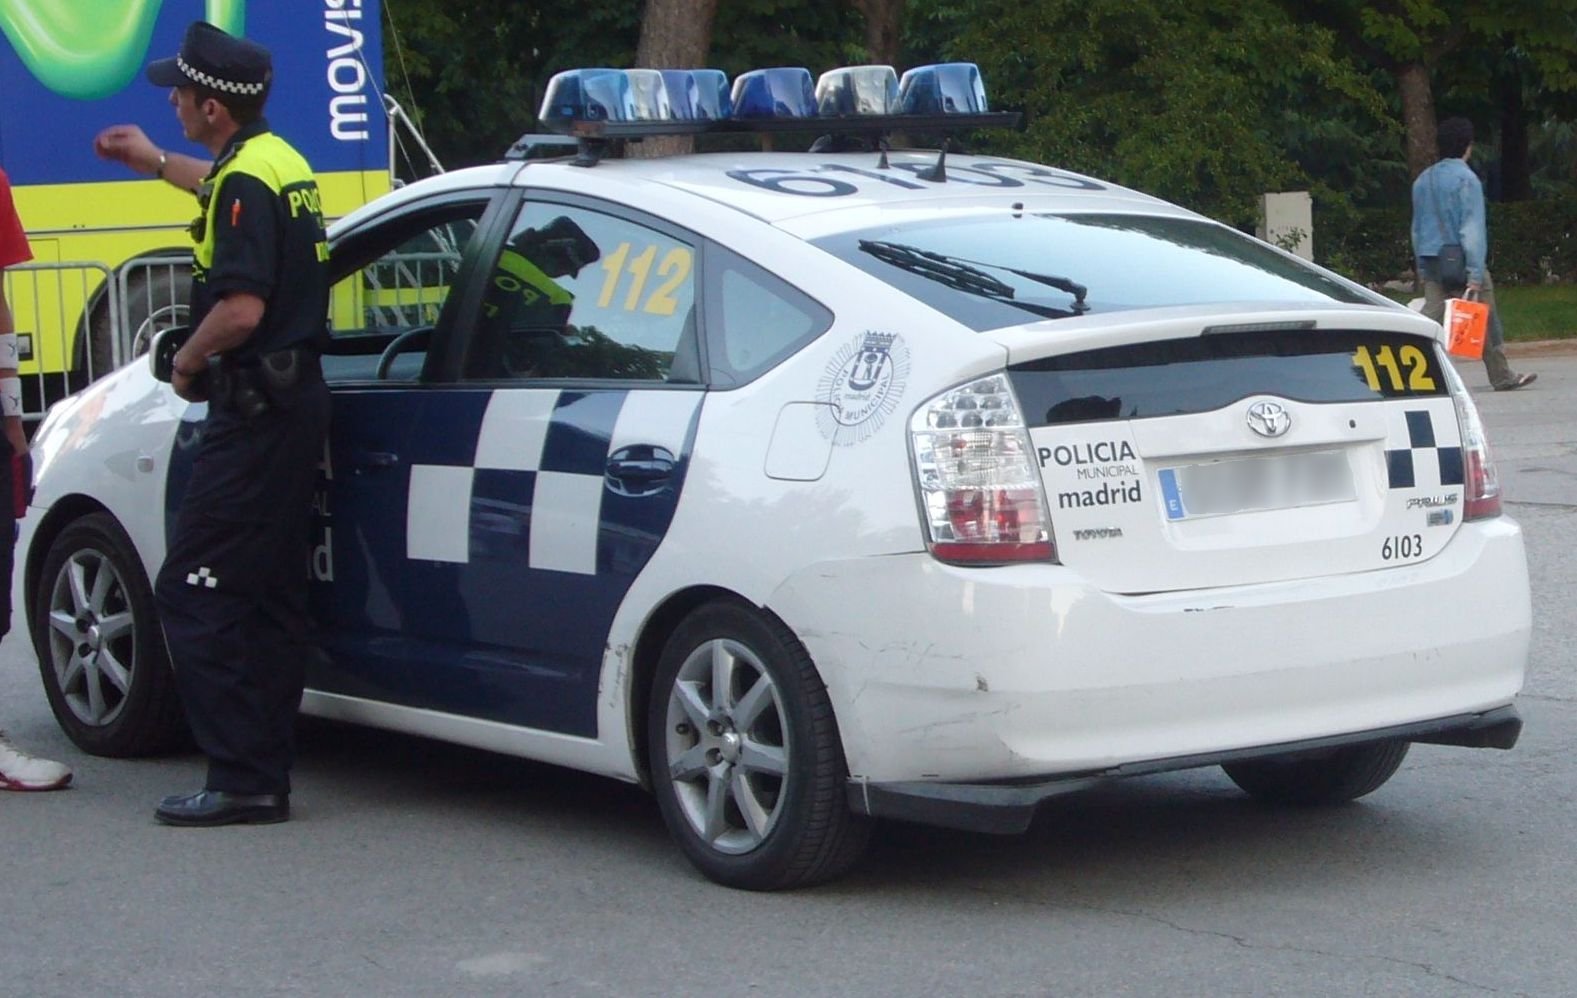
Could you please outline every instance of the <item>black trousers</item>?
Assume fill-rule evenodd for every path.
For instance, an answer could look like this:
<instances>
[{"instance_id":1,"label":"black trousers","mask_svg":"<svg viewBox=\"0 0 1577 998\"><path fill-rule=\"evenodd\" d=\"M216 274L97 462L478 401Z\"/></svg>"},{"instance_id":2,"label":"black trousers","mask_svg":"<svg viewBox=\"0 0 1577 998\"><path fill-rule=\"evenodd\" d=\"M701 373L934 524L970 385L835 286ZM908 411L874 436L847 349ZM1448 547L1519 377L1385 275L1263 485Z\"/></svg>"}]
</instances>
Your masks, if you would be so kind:
<instances>
[{"instance_id":1,"label":"black trousers","mask_svg":"<svg viewBox=\"0 0 1577 998\"><path fill-rule=\"evenodd\" d=\"M329 394L320 377L298 386L288 408L275 408L249 419L213 404L163 565L156 580L155 593L184 709L196 742L209 759L206 788L241 794L287 793L294 754L293 728L311 648L311 623L307 612L310 506L328 423Z\"/></svg>"}]
</instances>

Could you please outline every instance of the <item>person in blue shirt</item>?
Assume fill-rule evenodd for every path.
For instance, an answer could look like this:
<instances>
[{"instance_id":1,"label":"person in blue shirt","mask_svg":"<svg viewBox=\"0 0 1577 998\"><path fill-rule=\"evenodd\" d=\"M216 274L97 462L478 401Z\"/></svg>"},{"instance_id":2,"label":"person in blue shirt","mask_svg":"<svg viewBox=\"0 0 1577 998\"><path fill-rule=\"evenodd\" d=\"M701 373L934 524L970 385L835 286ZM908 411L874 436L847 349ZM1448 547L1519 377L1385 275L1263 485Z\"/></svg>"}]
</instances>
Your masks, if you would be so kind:
<instances>
[{"instance_id":1,"label":"person in blue shirt","mask_svg":"<svg viewBox=\"0 0 1577 998\"><path fill-rule=\"evenodd\" d=\"M1490 309L1483 359L1491 386L1497 391L1521 389L1535 380L1536 374L1512 372L1504 350L1504 335L1486 262L1488 245L1483 191L1480 180L1467 163L1474 141L1473 125L1466 118L1454 117L1441 122L1437 130L1438 161L1419 175L1412 187L1413 212L1411 234L1418 272L1424 283L1424 314L1438 322L1443 321L1445 297L1462 295L1463 288L1442 285L1439 256L1444 245L1461 244L1466 262L1466 297L1482 300Z\"/></svg>"}]
</instances>

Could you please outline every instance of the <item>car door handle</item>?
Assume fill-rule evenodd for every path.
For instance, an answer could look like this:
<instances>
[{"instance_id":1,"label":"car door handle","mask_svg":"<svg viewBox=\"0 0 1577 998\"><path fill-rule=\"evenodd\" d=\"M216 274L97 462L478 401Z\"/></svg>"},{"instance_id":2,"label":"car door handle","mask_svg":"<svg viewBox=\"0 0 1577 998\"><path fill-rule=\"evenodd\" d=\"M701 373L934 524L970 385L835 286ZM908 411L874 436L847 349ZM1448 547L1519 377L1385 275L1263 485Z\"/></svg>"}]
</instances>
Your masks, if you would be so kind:
<instances>
[{"instance_id":1,"label":"car door handle","mask_svg":"<svg viewBox=\"0 0 1577 998\"><path fill-rule=\"evenodd\" d=\"M399 457L396 453L384 451L363 451L355 453L352 459L352 474L362 474L372 471L383 470L397 466L400 461Z\"/></svg>"},{"instance_id":2,"label":"car door handle","mask_svg":"<svg viewBox=\"0 0 1577 998\"><path fill-rule=\"evenodd\" d=\"M633 496L648 495L662 490L672 476L677 462L671 452L664 448L650 445L634 445L621 448L609 456L606 466L606 475L610 489L619 494Z\"/></svg>"}]
</instances>

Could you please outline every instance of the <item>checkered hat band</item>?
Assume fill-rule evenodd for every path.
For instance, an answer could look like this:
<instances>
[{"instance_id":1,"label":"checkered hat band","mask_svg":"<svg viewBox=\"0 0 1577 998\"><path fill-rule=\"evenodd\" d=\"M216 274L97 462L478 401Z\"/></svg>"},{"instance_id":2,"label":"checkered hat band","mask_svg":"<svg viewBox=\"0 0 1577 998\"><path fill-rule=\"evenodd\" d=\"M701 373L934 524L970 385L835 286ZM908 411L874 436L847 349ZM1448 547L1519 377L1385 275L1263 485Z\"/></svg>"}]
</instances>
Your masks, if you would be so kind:
<instances>
[{"instance_id":1,"label":"checkered hat band","mask_svg":"<svg viewBox=\"0 0 1577 998\"><path fill-rule=\"evenodd\" d=\"M176 61L179 69L191 80L212 90L241 95L258 95L263 92L265 84L261 83L249 84L222 80L200 71L187 63L178 54Z\"/></svg>"}]
</instances>

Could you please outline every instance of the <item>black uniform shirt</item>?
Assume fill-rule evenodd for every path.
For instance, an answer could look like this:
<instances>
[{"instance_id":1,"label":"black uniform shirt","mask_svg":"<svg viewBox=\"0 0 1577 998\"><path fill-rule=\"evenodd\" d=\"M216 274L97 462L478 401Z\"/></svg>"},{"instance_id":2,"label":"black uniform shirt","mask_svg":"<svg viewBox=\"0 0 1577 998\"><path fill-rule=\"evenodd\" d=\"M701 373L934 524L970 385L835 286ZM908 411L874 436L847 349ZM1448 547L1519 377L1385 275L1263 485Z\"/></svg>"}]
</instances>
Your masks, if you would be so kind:
<instances>
[{"instance_id":1,"label":"black uniform shirt","mask_svg":"<svg viewBox=\"0 0 1577 998\"><path fill-rule=\"evenodd\" d=\"M200 241L193 287L191 321L196 327L215 303L229 293L246 293L260 297L265 303L264 317L250 338L232 353L243 359L310 342L321 336L326 321L328 297L323 224L317 185L297 153L271 132L261 118L234 134L221 152L205 184L216 182L205 215L204 239L211 239L211 263L202 266L203 248Z\"/></svg>"}]
</instances>

